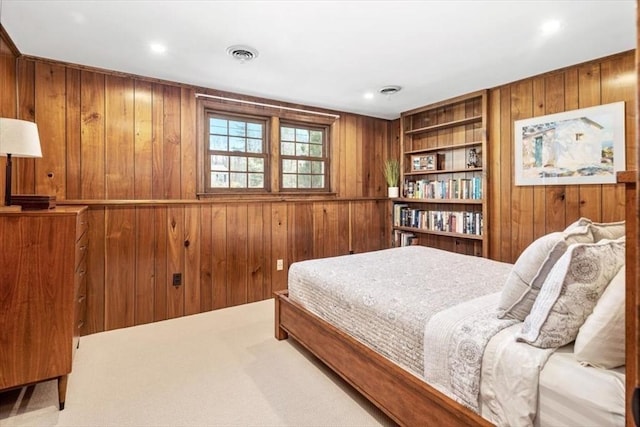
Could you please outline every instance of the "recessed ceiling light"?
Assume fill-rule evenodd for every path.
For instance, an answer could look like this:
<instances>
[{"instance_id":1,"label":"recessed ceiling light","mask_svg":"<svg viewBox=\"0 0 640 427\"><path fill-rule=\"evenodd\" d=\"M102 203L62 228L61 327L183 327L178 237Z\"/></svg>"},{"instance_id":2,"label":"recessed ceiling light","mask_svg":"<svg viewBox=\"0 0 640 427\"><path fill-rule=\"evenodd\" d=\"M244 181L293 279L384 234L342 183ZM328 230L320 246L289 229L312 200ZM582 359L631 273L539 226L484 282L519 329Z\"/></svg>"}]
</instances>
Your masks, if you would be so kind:
<instances>
[{"instance_id":1,"label":"recessed ceiling light","mask_svg":"<svg viewBox=\"0 0 640 427\"><path fill-rule=\"evenodd\" d=\"M379 89L379 93L380 93L387 96L395 94L401 90L402 89L400 86L394 85L388 85L390 86L381 87L383 88Z\"/></svg>"},{"instance_id":2,"label":"recessed ceiling light","mask_svg":"<svg viewBox=\"0 0 640 427\"><path fill-rule=\"evenodd\" d=\"M561 27L561 23L559 20L553 19L555 20L549 20L545 22L541 25L541 31L543 35L550 35L555 33L559 31Z\"/></svg>"},{"instance_id":3,"label":"recessed ceiling light","mask_svg":"<svg viewBox=\"0 0 640 427\"><path fill-rule=\"evenodd\" d=\"M166 46L162 45L164 44L156 43L151 43L150 46L151 51L155 53L163 53L167 51Z\"/></svg>"},{"instance_id":4,"label":"recessed ceiling light","mask_svg":"<svg viewBox=\"0 0 640 427\"><path fill-rule=\"evenodd\" d=\"M234 45L227 48L227 54L231 56L235 59L240 61L242 63L250 61L258 57L259 53L256 49L249 46L243 45Z\"/></svg>"},{"instance_id":5,"label":"recessed ceiling light","mask_svg":"<svg viewBox=\"0 0 640 427\"><path fill-rule=\"evenodd\" d=\"M372 99L374 98L374 94L371 92L368 92L364 93L363 97L366 99Z\"/></svg>"}]
</instances>

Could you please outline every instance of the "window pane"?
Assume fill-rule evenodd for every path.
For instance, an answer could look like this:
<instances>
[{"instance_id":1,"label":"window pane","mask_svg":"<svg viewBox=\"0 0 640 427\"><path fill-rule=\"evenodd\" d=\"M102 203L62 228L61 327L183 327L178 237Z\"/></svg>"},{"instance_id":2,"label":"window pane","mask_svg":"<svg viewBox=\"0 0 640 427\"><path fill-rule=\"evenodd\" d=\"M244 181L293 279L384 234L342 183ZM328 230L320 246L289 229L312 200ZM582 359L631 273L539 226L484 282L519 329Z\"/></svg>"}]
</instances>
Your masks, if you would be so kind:
<instances>
[{"instance_id":1,"label":"window pane","mask_svg":"<svg viewBox=\"0 0 640 427\"><path fill-rule=\"evenodd\" d=\"M309 151L310 156L315 157L322 157L322 145L312 144L310 144L309 147L310 153Z\"/></svg>"},{"instance_id":2,"label":"window pane","mask_svg":"<svg viewBox=\"0 0 640 427\"><path fill-rule=\"evenodd\" d=\"M245 152L245 139L241 137L230 137L229 140L229 151L236 152Z\"/></svg>"},{"instance_id":3,"label":"window pane","mask_svg":"<svg viewBox=\"0 0 640 427\"><path fill-rule=\"evenodd\" d=\"M298 188L311 188L311 176L309 175L298 175Z\"/></svg>"},{"instance_id":4,"label":"window pane","mask_svg":"<svg viewBox=\"0 0 640 427\"><path fill-rule=\"evenodd\" d=\"M299 160L298 163L298 173L311 173L311 162L307 160Z\"/></svg>"},{"instance_id":5,"label":"window pane","mask_svg":"<svg viewBox=\"0 0 640 427\"><path fill-rule=\"evenodd\" d=\"M264 186L264 174L256 173L250 173L249 175L248 173L249 188L263 188Z\"/></svg>"},{"instance_id":6,"label":"window pane","mask_svg":"<svg viewBox=\"0 0 640 427\"><path fill-rule=\"evenodd\" d=\"M296 140L298 142L309 142L309 131L305 129L297 129L295 130Z\"/></svg>"},{"instance_id":7,"label":"window pane","mask_svg":"<svg viewBox=\"0 0 640 427\"><path fill-rule=\"evenodd\" d=\"M309 144L298 143L297 145L296 143L296 156L308 156L309 154Z\"/></svg>"},{"instance_id":8,"label":"window pane","mask_svg":"<svg viewBox=\"0 0 640 427\"><path fill-rule=\"evenodd\" d=\"M297 171L297 161L295 160L284 159L283 162L283 173L296 173Z\"/></svg>"},{"instance_id":9,"label":"window pane","mask_svg":"<svg viewBox=\"0 0 640 427\"><path fill-rule=\"evenodd\" d=\"M228 173L224 172L211 172L211 187L214 188L228 188L229 184L229 178Z\"/></svg>"},{"instance_id":10,"label":"window pane","mask_svg":"<svg viewBox=\"0 0 640 427\"><path fill-rule=\"evenodd\" d=\"M282 127L281 130L281 140L284 141L295 141L295 132L293 128L286 127Z\"/></svg>"},{"instance_id":11,"label":"window pane","mask_svg":"<svg viewBox=\"0 0 640 427\"><path fill-rule=\"evenodd\" d=\"M293 174L283 174L283 182L282 184L283 188L296 188L297 186L297 175Z\"/></svg>"},{"instance_id":12,"label":"window pane","mask_svg":"<svg viewBox=\"0 0 640 427\"><path fill-rule=\"evenodd\" d=\"M312 188L324 188L324 176L314 175L312 177Z\"/></svg>"},{"instance_id":13,"label":"window pane","mask_svg":"<svg viewBox=\"0 0 640 427\"><path fill-rule=\"evenodd\" d=\"M227 138L226 136L216 135L211 135L210 138L210 149L213 150L227 151L228 149L227 142Z\"/></svg>"},{"instance_id":14,"label":"window pane","mask_svg":"<svg viewBox=\"0 0 640 427\"><path fill-rule=\"evenodd\" d=\"M245 130L245 124L244 122L236 121L229 121L229 135L236 136L244 136L246 135Z\"/></svg>"},{"instance_id":15,"label":"window pane","mask_svg":"<svg viewBox=\"0 0 640 427\"><path fill-rule=\"evenodd\" d=\"M247 152L252 153L262 153L263 151L263 147L262 140L258 139L248 139L246 140L247 144Z\"/></svg>"},{"instance_id":16,"label":"window pane","mask_svg":"<svg viewBox=\"0 0 640 427\"><path fill-rule=\"evenodd\" d=\"M247 123L247 137L262 139L263 135L262 134L262 125L257 123Z\"/></svg>"},{"instance_id":17,"label":"window pane","mask_svg":"<svg viewBox=\"0 0 640 427\"><path fill-rule=\"evenodd\" d=\"M323 174L324 172L324 162L317 161L313 161L312 164L312 173L315 174Z\"/></svg>"},{"instance_id":18,"label":"window pane","mask_svg":"<svg viewBox=\"0 0 640 427\"><path fill-rule=\"evenodd\" d=\"M284 155L288 155L292 156L295 155L295 144L290 142L283 142L281 145L281 154Z\"/></svg>"},{"instance_id":19,"label":"window pane","mask_svg":"<svg viewBox=\"0 0 640 427\"><path fill-rule=\"evenodd\" d=\"M310 131L310 142L317 144L322 144L322 132L320 131Z\"/></svg>"},{"instance_id":20,"label":"window pane","mask_svg":"<svg viewBox=\"0 0 640 427\"><path fill-rule=\"evenodd\" d=\"M210 170L215 171L228 171L229 167L228 163L229 159L228 156L224 156L214 155L212 156L211 157L211 165Z\"/></svg>"},{"instance_id":21,"label":"window pane","mask_svg":"<svg viewBox=\"0 0 640 427\"><path fill-rule=\"evenodd\" d=\"M233 157L230 157L231 162L230 163L230 170L233 171L241 171L243 172L247 170L247 158L245 157L231 156Z\"/></svg>"},{"instance_id":22,"label":"window pane","mask_svg":"<svg viewBox=\"0 0 640 427\"><path fill-rule=\"evenodd\" d=\"M264 172L264 159L260 158L255 158L252 157L248 158L248 171L251 172Z\"/></svg>"},{"instance_id":23,"label":"window pane","mask_svg":"<svg viewBox=\"0 0 640 427\"><path fill-rule=\"evenodd\" d=\"M227 120L215 118L211 118L210 121L210 133L220 134L223 135L227 135Z\"/></svg>"},{"instance_id":24,"label":"window pane","mask_svg":"<svg viewBox=\"0 0 640 427\"><path fill-rule=\"evenodd\" d=\"M247 174L245 173L236 173L232 172L231 174L230 172L230 187L233 188L247 188Z\"/></svg>"}]
</instances>

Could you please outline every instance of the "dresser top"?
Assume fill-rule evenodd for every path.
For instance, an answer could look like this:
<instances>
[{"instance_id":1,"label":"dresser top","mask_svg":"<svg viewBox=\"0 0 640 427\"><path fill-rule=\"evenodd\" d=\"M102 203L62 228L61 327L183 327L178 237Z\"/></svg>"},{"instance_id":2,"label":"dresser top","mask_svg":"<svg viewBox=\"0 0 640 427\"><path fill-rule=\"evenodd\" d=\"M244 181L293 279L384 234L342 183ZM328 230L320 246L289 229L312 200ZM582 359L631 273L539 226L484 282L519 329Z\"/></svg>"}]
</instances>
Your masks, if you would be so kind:
<instances>
[{"instance_id":1,"label":"dresser top","mask_svg":"<svg viewBox=\"0 0 640 427\"><path fill-rule=\"evenodd\" d=\"M77 214L89 208L86 206L57 206L51 209L27 210L21 210L19 206L0 206L0 216L35 216L52 215L50 216L64 215Z\"/></svg>"}]
</instances>

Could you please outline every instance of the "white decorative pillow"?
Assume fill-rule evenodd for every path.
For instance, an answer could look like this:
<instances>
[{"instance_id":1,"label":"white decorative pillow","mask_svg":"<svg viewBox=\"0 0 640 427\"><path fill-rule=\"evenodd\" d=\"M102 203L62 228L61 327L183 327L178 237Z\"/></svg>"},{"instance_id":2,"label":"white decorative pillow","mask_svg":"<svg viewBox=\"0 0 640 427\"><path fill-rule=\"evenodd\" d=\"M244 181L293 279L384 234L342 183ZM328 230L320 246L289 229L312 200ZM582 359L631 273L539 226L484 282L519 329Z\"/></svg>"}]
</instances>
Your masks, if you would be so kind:
<instances>
[{"instance_id":1,"label":"white decorative pillow","mask_svg":"<svg viewBox=\"0 0 640 427\"><path fill-rule=\"evenodd\" d=\"M614 368L625 365L625 270L624 265L609 284L595 306L592 313L579 330L574 347L574 353L577 360L584 365L588 365L606 369Z\"/></svg>"},{"instance_id":2,"label":"white decorative pillow","mask_svg":"<svg viewBox=\"0 0 640 427\"><path fill-rule=\"evenodd\" d=\"M565 230L565 232L570 232L576 228L587 225L591 225L593 232L595 242L605 239L611 240L615 240L625 236L625 221L605 223L597 223L583 217L570 225Z\"/></svg>"},{"instance_id":3,"label":"white decorative pillow","mask_svg":"<svg viewBox=\"0 0 640 427\"><path fill-rule=\"evenodd\" d=\"M593 237L590 224L582 226L577 226L569 232L555 232L542 236L529 245L521 254L514 265L504 285L498 307L499 312L498 317L515 319L523 321L530 312L540 288L551 270L557 261L566 251L570 244L577 243L593 243Z\"/></svg>"},{"instance_id":4,"label":"white decorative pillow","mask_svg":"<svg viewBox=\"0 0 640 427\"><path fill-rule=\"evenodd\" d=\"M541 348L556 348L574 341L580 328L591 313L602 293L625 262L625 244L624 238L614 241L604 240L598 243L586 244L572 244L565 254L560 258L547 277L536 299L531 312L524 321L521 332L516 335L517 339Z\"/></svg>"}]
</instances>

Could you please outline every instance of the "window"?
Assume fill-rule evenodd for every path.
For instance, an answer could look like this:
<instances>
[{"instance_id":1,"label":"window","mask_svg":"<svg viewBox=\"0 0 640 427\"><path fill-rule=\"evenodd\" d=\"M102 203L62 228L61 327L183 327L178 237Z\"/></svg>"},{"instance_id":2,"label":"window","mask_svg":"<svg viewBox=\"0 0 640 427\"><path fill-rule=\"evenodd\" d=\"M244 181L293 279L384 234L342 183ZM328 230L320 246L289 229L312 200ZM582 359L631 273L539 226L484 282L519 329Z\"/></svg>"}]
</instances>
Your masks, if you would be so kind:
<instances>
[{"instance_id":1,"label":"window","mask_svg":"<svg viewBox=\"0 0 640 427\"><path fill-rule=\"evenodd\" d=\"M313 127L304 125L282 124L280 128L281 190L320 190L324 191L329 188L326 171L328 171L328 153L325 127Z\"/></svg>"},{"instance_id":2,"label":"window","mask_svg":"<svg viewBox=\"0 0 640 427\"><path fill-rule=\"evenodd\" d=\"M222 115L209 111L206 115L208 126L207 137L208 143L205 159L205 184L208 190L240 189L251 190L267 190L268 167L267 163L266 136L266 121L250 117Z\"/></svg>"}]
</instances>

